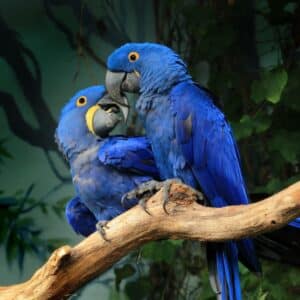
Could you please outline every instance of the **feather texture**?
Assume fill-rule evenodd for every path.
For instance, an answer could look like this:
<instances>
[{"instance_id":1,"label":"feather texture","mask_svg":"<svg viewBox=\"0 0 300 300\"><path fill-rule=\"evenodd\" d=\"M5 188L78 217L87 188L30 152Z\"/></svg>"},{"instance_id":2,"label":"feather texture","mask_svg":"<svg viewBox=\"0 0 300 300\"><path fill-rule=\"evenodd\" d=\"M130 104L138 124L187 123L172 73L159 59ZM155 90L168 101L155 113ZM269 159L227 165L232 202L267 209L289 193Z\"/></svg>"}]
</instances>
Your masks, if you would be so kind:
<instances>
[{"instance_id":1,"label":"feather texture","mask_svg":"<svg viewBox=\"0 0 300 300\"><path fill-rule=\"evenodd\" d=\"M154 178L159 179L159 173L155 163L150 143L149 142L146 137L133 137L115 136L107 139L100 149L98 155L99 160L105 165L112 166L121 171L126 172L131 172L151 176Z\"/></svg>"},{"instance_id":2,"label":"feather texture","mask_svg":"<svg viewBox=\"0 0 300 300\"><path fill-rule=\"evenodd\" d=\"M92 212L82 203L80 201L79 197L75 197L69 201L66 206L65 212L66 218L68 222L76 233L84 236L88 236L96 230L96 226L97 220Z\"/></svg>"}]
</instances>

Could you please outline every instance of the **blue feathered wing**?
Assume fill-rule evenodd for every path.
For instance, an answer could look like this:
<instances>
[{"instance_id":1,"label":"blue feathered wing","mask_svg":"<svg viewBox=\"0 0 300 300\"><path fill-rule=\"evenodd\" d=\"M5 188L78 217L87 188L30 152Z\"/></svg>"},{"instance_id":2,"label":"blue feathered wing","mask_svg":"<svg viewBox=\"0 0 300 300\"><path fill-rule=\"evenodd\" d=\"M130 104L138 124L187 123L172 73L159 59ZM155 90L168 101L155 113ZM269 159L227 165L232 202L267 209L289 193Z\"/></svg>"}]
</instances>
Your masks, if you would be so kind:
<instances>
[{"instance_id":1,"label":"blue feathered wing","mask_svg":"<svg viewBox=\"0 0 300 300\"><path fill-rule=\"evenodd\" d=\"M174 150L178 154L171 157L184 157L185 161L183 169L189 169L207 198L211 206L216 207L220 207L230 205L247 204L248 200L240 165L238 150L229 125L226 120L223 114L213 103L212 99L208 93L196 85L189 83L183 83L176 86L173 90L170 97L174 117L175 137L175 145ZM222 299L240 299L241 295L238 272L238 256L248 268L252 270L259 272L260 266L255 254L253 245L251 240L246 239L237 243L231 242L208 246L209 251L211 247L211 253L208 255L213 258L217 275L217 287L222 293ZM176 170L177 174L184 174L183 170Z\"/></svg>"},{"instance_id":2,"label":"blue feathered wing","mask_svg":"<svg viewBox=\"0 0 300 300\"><path fill-rule=\"evenodd\" d=\"M81 202L80 203L80 198L77 196L68 201L65 210L65 214L68 222L76 233L84 236L88 236L96 230L96 226L97 220L92 212Z\"/></svg>"},{"instance_id":3,"label":"blue feathered wing","mask_svg":"<svg viewBox=\"0 0 300 300\"><path fill-rule=\"evenodd\" d=\"M136 137L114 136L115 137L108 138L99 150L98 157L103 164L111 166L123 172L131 172L133 173L151 177L155 179L159 179L159 173L155 163L150 143L145 136Z\"/></svg>"}]
</instances>

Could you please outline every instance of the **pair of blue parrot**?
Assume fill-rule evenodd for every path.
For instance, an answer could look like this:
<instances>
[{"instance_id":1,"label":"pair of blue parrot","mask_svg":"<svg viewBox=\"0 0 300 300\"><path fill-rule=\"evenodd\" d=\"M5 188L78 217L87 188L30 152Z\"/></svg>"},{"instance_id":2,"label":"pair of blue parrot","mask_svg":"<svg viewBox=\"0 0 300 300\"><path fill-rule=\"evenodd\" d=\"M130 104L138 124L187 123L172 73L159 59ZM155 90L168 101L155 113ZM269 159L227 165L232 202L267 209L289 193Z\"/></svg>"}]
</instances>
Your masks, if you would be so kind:
<instances>
[{"instance_id":1,"label":"pair of blue parrot","mask_svg":"<svg viewBox=\"0 0 300 300\"><path fill-rule=\"evenodd\" d=\"M91 87L76 94L63 109L56 133L56 137L60 148L70 163L72 177L77 196L69 202L66 208L67 219L75 231L85 236L96 230L96 222L102 224L126 210L121 203L122 195L138 187L142 183L155 179L163 180L176 178L196 189L203 192L210 206L221 207L229 205L248 204L248 198L242 174L237 146L230 127L224 115L217 106L213 97L207 90L196 84L188 73L186 65L178 55L166 46L152 43L129 43L114 51L107 60L106 91L103 86ZM207 255L211 284L220 300L242 300L238 264L239 260L253 272L260 273L261 269L251 238L242 240L207 244ZM139 97L136 104L136 109L146 131L146 137L108 136L121 120L122 112L125 120L128 113L128 102L123 92L138 93ZM138 199L132 199L129 206L136 204ZM299 223L295 221L291 226L299 227Z\"/></svg>"}]
</instances>

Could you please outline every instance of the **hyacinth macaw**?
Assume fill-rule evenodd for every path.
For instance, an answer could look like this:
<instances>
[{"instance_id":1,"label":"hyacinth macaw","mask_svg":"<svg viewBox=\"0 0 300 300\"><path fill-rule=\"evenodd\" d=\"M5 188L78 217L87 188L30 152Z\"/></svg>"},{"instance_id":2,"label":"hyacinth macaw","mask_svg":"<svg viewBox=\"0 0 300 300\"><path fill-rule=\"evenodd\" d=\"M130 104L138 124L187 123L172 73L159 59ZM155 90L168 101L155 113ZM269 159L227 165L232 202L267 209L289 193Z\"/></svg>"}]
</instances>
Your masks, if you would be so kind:
<instances>
[{"instance_id":1,"label":"hyacinth macaw","mask_svg":"<svg viewBox=\"0 0 300 300\"><path fill-rule=\"evenodd\" d=\"M136 108L146 130L146 134L150 141L161 179L178 178L194 188L202 190L206 196L211 206L220 207L228 205L247 204L248 199L242 174L237 146L230 127L224 115L216 105L216 98L208 91L194 82L188 72L185 64L175 52L165 46L151 43L131 43L123 46L112 53L108 59L107 66L106 86L110 95L121 106L123 102L123 91L131 92L140 94ZM247 239L236 242L209 244L207 250L210 271L215 274L215 280L211 279L212 286L221 299L242 299L241 294L238 267L238 258L251 270L257 273L261 271L260 265L256 257L252 241ZM288 252L285 243L280 236L274 236L260 241L260 245L277 254L281 261L289 261L286 256ZM290 232L289 227L300 229L300 217L281 230L285 232Z\"/></svg>"},{"instance_id":2,"label":"hyacinth macaw","mask_svg":"<svg viewBox=\"0 0 300 300\"><path fill-rule=\"evenodd\" d=\"M123 92L129 92L140 93L136 105L136 109L144 125L147 137L150 141L157 166L162 179L178 178L185 183L196 189L203 191L209 204L214 207L220 207L229 205L248 204L248 199L242 174L237 146L231 129L224 115L216 105L214 98L207 90L196 84L188 73L186 65L178 55L168 47L152 43L128 43L111 53L107 61L106 87L108 92L117 103L122 103ZM211 279L212 286L220 299L227 299L234 300L242 298L240 284L238 265L238 258L252 271L259 273L261 269L256 256L252 240L244 239L236 242L214 243L207 244L208 261L210 270L214 275Z\"/></svg>"},{"instance_id":3,"label":"hyacinth macaw","mask_svg":"<svg viewBox=\"0 0 300 300\"><path fill-rule=\"evenodd\" d=\"M129 138L121 136L108 136L122 119L122 113L126 119L128 111L126 106L117 104L110 99L103 86L93 86L77 92L69 101L62 110L56 133L56 140L60 149L70 164L72 178L76 193L76 197L70 200L66 208L66 218L76 232L86 236L95 231L96 222L103 224L126 210L120 202L123 194L135 188L140 184L158 176L158 172L154 163L150 145L145 137L135 137ZM132 205L137 202L133 200ZM123 102L128 101L123 98Z\"/></svg>"}]
</instances>

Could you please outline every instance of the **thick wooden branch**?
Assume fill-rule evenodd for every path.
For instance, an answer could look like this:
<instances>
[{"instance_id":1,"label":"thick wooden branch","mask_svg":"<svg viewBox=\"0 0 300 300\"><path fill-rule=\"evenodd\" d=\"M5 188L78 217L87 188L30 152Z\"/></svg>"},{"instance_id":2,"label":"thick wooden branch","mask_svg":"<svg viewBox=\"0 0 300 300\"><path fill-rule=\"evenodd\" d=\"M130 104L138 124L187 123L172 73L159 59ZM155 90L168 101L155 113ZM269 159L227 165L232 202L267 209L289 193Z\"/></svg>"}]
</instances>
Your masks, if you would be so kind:
<instances>
[{"instance_id":1,"label":"thick wooden branch","mask_svg":"<svg viewBox=\"0 0 300 300\"><path fill-rule=\"evenodd\" d=\"M65 299L86 283L106 270L130 251L149 241L165 238L176 239L195 239L201 241L221 241L252 236L277 229L300 215L300 181L286 189L262 201L247 206L243 205L220 208L214 208L206 207L196 203L196 196L193 191L183 184L173 184L170 193L170 201L167 206L168 214L164 212L162 205L162 195L161 191L149 199L147 203L149 215L138 205L109 222L106 235L109 242L103 240L97 232L93 234L74 247L66 246L57 249L43 266L26 282L11 286L0 288L0 300L15 299Z\"/></svg>"}]
</instances>

